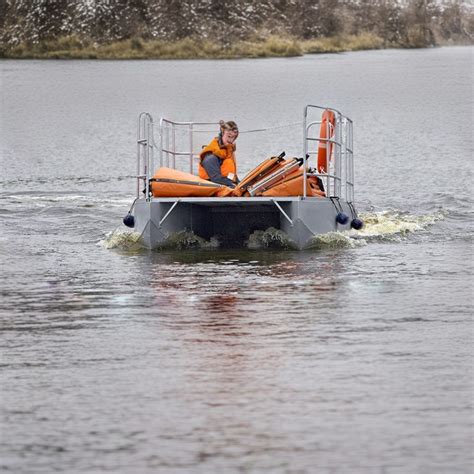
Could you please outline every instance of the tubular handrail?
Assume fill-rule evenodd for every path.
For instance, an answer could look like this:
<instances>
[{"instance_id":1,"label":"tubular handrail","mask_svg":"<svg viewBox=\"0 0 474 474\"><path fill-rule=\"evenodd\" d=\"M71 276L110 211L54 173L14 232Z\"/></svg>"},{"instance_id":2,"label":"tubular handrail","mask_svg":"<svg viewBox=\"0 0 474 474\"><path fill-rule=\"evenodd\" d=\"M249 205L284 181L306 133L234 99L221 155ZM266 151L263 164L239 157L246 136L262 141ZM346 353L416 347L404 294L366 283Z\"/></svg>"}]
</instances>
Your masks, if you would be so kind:
<instances>
[{"instance_id":1,"label":"tubular handrail","mask_svg":"<svg viewBox=\"0 0 474 474\"><path fill-rule=\"evenodd\" d=\"M139 116L138 120L137 139L137 198L140 198L140 189L143 184L145 185L145 194L148 201L149 198L149 188L150 170L152 170L154 165L153 154L153 148L154 144L153 137L153 118L149 113L143 112ZM144 180L144 184L140 182Z\"/></svg>"},{"instance_id":2,"label":"tubular handrail","mask_svg":"<svg viewBox=\"0 0 474 474\"><path fill-rule=\"evenodd\" d=\"M303 156L308 158L303 170L303 199L307 198L307 176L316 176L325 182L325 191L327 197L345 198L346 202L353 202L354 198L353 126L353 121L336 109L310 104L304 107L303 122ZM193 160L200 155L194 149L196 134L216 132L218 122L205 122L175 121L161 117L159 123L159 145L154 142L154 130L155 124L151 115L144 111L138 117L137 146L137 198L141 197L140 192L144 184L146 200L150 200L150 194L149 181L154 170L154 148L158 149L160 167L165 166L176 168L178 158L189 157L189 172L193 174ZM334 113L335 123L334 128L330 121L326 121L327 126L325 137L315 136L313 130L323 122L321 115L326 110ZM321 146L326 148L326 161L325 172L320 172L317 166L319 151ZM177 134L183 132L189 135L186 150L177 150ZM308 169L309 162L312 156L316 157L316 170ZM313 118L314 113L320 113L317 119Z\"/></svg>"},{"instance_id":3,"label":"tubular handrail","mask_svg":"<svg viewBox=\"0 0 474 474\"><path fill-rule=\"evenodd\" d=\"M170 167L170 157L171 159L171 167L176 168L176 157L189 156L189 172L193 173L193 159L199 155L194 150L195 134L215 132L218 122L204 122L176 121L170 120L163 117L159 121L160 143L159 149L160 163L161 167L166 159L166 165ZM189 143L188 141L189 150L181 151L176 151L176 133L179 126L181 131L189 133ZM213 130L202 130L197 127L207 127L214 126Z\"/></svg>"},{"instance_id":4,"label":"tubular handrail","mask_svg":"<svg viewBox=\"0 0 474 474\"><path fill-rule=\"evenodd\" d=\"M318 161L319 149L322 143L326 148L326 172L322 173L316 166L316 172L308 172L307 166L304 169L304 174L303 190L304 198L307 198L307 176L316 176L325 181L326 189L325 189L327 197L337 197L341 198L344 192L345 198L348 202L353 202L353 193L354 189L353 176L353 165L352 120L345 116L337 109L315 105L306 105L304 109L303 132L303 150L304 156L310 156L315 155ZM315 137L311 135L312 129L317 125L322 125L322 118L315 120L311 117L312 113L317 112L322 115L326 110L334 113L335 121L334 128L327 120L326 137ZM310 148L309 143L317 143L316 149ZM333 173L329 172L332 166Z\"/></svg>"}]
</instances>

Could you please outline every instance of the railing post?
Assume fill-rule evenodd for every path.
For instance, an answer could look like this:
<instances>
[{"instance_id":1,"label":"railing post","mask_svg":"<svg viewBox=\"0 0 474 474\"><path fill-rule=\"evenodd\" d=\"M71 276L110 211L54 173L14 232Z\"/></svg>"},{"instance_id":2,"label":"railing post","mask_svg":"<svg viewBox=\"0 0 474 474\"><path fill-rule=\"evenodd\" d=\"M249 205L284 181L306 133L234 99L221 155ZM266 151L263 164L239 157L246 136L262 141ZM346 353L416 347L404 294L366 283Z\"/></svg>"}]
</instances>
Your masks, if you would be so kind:
<instances>
[{"instance_id":1,"label":"railing post","mask_svg":"<svg viewBox=\"0 0 474 474\"><path fill-rule=\"evenodd\" d=\"M306 174L307 173L306 158L308 151L308 141L307 139L308 131L306 127L307 121L307 112L308 108L306 105L304 109L303 132L303 165L304 169L303 176L303 199L307 198L306 197L307 191L306 187L307 183L306 184L307 179Z\"/></svg>"},{"instance_id":2,"label":"railing post","mask_svg":"<svg viewBox=\"0 0 474 474\"><path fill-rule=\"evenodd\" d=\"M174 122L172 125L172 165L173 169L176 169L176 128Z\"/></svg>"},{"instance_id":3,"label":"railing post","mask_svg":"<svg viewBox=\"0 0 474 474\"><path fill-rule=\"evenodd\" d=\"M160 146L159 153L160 169L163 165L163 144L164 146L163 139L163 131L164 127L163 122L163 118L161 118L160 121L159 131L160 135Z\"/></svg>"},{"instance_id":4,"label":"railing post","mask_svg":"<svg viewBox=\"0 0 474 474\"><path fill-rule=\"evenodd\" d=\"M190 173L193 174L193 133L194 133L193 129L193 125L191 122L190 126L189 137L190 141L189 146L190 144Z\"/></svg>"},{"instance_id":5,"label":"railing post","mask_svg":"<svg viewBox=\"0 0 474 474\"><path fill-rule=\"evenodd\" d=\"M337 190L336 194L340 199L342 196L342 165L341 161L342 157L342 117L340 113L336 113L336 117L335 126L336 127L334 136L336 141L336 147L335 164L337 180Z\"/></svg>"},{"instance_id":6,"label":"railing post","mask_svg":"<svg viewBox=\"0 0 474 474\"><path fill-rule=\"evenodd\" d=\"M140 143L141 121L141 114L140 114L138 119L137 130L137 171L136 173L137 179L136 198L139 198L140 178L139 179L140 171L140 158L141 150Z\"/></svg>"},{"instance_id":7,"label":"railing post","mask_svg":"<svg viewBox=\"0 0 474 474\"><path fill-rule=\"evenodd\" d=\"M348 178L347 169L348 171L347 164L347 122L345 118L341 118L341 123L342 125L341 130L342 134L341 151L341 159L343 159L344 179L344 191L346 203L348 200Z\"/></svg>"},{"instance_id":8,"label":"railing post","mask_svg":"<svg viewBox=\"0 0 474 474\"><path fill-rule=\"evenodd\" d=\"M350 149L349 153L350 159L350 169L351 179L350 190L351 188L350 197L350 202L354 202L354 149L353 136L352 121L349 121L349 145Z\"/></svg>"},{"instance_id":9,"label":"railing post","mask_svg":"<svg viewBox=\"0 0 474 474\"><path fill-rule=\"evenodd\" d=\"M165 128L166 130L165 143L166 163L166 167L169 167L170 158L169 155L169 147L170 139L169 135L170 133L169 126L167 123Z\"/></svg>"},{"instance_id":10,"label":"railing post","mask_svg":"<svg viewBox=\"0 0 474 474\"><path fill-rule=\"evenodd\" d=\"M146 139L145 146L146 146L144 175L145 177L145 187L146 201L150 200L149 193L150 165L151 167L151 156L153 152L152 148L153 146L153 124L149 115L148 114L146 124Z\"/></svg>"}]
</instances>

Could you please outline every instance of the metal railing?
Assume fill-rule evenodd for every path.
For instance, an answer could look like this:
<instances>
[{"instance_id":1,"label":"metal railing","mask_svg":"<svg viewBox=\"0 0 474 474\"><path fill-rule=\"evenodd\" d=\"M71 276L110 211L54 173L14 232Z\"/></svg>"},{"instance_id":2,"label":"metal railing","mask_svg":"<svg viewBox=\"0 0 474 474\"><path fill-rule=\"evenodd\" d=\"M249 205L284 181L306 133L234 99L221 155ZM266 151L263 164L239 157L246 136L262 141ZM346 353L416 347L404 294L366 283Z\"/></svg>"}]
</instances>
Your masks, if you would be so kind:
<instances>
[{"instance_id":1,"label":"metal railing","mask_svg":"<svg viewBox=\"0 0 474 474\"><path fill-rule=\"evenodd\" d=\"M316 167L316 171L308 172L307 166L304 167L304 197L307 197L307 176L317 176L322 180L325 186L326 196L331 197L343 198L348 202L353 202L354 196L353 136L353 124L351 120L335 109L314 105L307 105L304 109L303 134L303 156L309 156L308 161L309 167L315 161L317 166L319 146L326 149L325 173L320 172ZM321 135L322 114L326 111L334 113L335 119L334 128L330 121L326 122L325 139Z\"/></svg>"},{"instance_id":2,"label":"metal railing","mask_svg":"<svg viewBox=\"0 0 474 474\"><path fill-rule=\"evenodd\" d=\"M354 198L353 132L353 124L351 120L335 109L314 105L307 105L304 109L303 132L303 156L309 156L304 167L303 198L307 198L307 176L317 176L322 180L325 186L326 197L344 198L348 202L353 202ZM176 122L161 117L159 124L159 143L155 144L154 133L154 124L152 116L144 112L139 115L137 138L137 199L144 188L146 199L150 200L149 183L155 168L154 148L158 148L159 167L165 166L177 169L177 158L180 158L180 165L186 165L186 159L189 173L194 173L194 162L198 160L200 149L195 151L195 146L201 147L201 141L197 139L199 135L214 133L218 128L218 122ZM314 162L317 166L318 154L318 148L322 144L326 149L326 173L319 172L316 165L315 171L308 171ZM334 129L328 120L325 138L321 137L320 130L322 119L321 115L327 110L334 113L335 117Z\"/></svg>"},{"instance_id":3,"label":"metal railing","mask_svg":"<svg viewBox=\"0 0 474 474\"><path fill-rule=\"evenodd\" d=\"M148 113L143 112L139 115L137 133L137 193L136 197L140 199L140 193L145 185L145 196L149 196L149 184L150 174L154 168L154 152L153 125L153 117Z\"/></svg>"},{"instance_id":4,"label":"metal railing","mask_svg":"<svg viewBox=\"0 0 474 474\"><path fill-rule=\"evenodd\" d=\"M159 167L165 166L178 169L177 158L187 158L187 166L189 173L194 174L194 161L198 160L200 149L196 149L202 146L201 140L196 139L200 135L205 133L207 137L218 130L218 122L178 122L169 120L161 117L159 124L159 134L158 145L155 141L154 134L155 124L151 115L146 112L139 114L137 138L137 199L144 188L145 194L150 201L149 182L155 169L155 163L154 148L158 150ZM181 166L183 160L179 160Z\"/></svg>"},{"instance_id":5,"label":"metal railing","mask_svg":"<svg viewBox=\"0 0 474 474\"><path fill-rule=\"evenodd\" d=\"M196 139L202 134L215 134L218 129L219 124L216 122L180 122L172 121L161 117L159 126L160 134L159 154L160 160L160 167L164 166L176 168L176 157L188 157L188 161L189 173L194 174L194 161L198 158L200 150L195 150L195 146L202 146L201 142ZM181 140L177 140L177 135L181 135ZM176 150L182 147L181 151Z\"/></svg>"}]
</instances>

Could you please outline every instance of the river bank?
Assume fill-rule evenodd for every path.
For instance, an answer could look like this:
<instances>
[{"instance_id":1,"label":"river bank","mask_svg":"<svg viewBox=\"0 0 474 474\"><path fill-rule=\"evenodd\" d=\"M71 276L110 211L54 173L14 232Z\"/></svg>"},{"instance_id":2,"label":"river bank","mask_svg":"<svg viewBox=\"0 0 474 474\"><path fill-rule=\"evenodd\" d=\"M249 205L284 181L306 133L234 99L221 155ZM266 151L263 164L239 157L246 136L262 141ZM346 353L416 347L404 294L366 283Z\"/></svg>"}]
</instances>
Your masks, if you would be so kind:
<instances>
[{"instance_id":1,"label":"river bank","mask_svg":"<svg viewBox=\"0 0 474 474\"><path fill-rule=\"evenodd\" d=\"M388 44L380 37L371 33L363 33L356 35L343 35L307 40L299 40L291 37L271 36L261 39L239 41L226 45L207 40L188 38L176 41L148 40L136 38L100 44L73 36L64 36L53 40L43 41L36 43L24 43L0 50L0 57L11 59L192 59L227 59L281 57L294 57L306 54L331 53L389 48L409 48L426 46L415 42L408 44Z\"/></svg>"}]
</instances>

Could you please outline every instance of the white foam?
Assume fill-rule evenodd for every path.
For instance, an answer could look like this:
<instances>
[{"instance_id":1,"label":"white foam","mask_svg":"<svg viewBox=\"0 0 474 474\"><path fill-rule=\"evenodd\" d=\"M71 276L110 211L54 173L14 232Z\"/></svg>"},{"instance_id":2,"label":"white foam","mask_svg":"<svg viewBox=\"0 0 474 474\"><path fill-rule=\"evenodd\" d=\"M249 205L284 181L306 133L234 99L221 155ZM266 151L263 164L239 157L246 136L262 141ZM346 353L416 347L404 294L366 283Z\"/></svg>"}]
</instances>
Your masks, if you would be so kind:
<instances>
[{"instance_id":1,"label":"white foam","mask_svg":"<svg viewBox=\"0 0 474 474\"><path fill-rule=\"evenodd\" d=\"M118 228L115 230L107 234L104 239L99 241L98 245L102 246L107 249L112 249L117 248L122 249L141 248L141 235L136 232Z\"/></svg>"},{"instance_id":2,"label":"white foam","mask_svg":"<svg viewBox=\"0 0 474 474\"><path fill-rule=\"evenodd\" d=\"M364 228L359 231L352 230L349 235L358 238L374 238L392 236L402 236L409 233L423 230L432 225L437 221L443 219L447 213L440 211L432 214L422 215L414 215L395 210L383 210L385 211L361 213L360 217L364 222Z\"/></svg>"},{"instance_id":3,"label":"white foam","mask_svg":"<svg viewBox=\"0 0 474 474\"><path fill-rule=\"evenodd\" d=\"M258 230L251 234L246 242L246 246L250 249L260 249L264 248L283 249L290 249L295 247L294 243L287 234L280 230L270 227L264 231Z\"/></svg>"},{"instance_id":4,"label":"white foam","mask_svg":"<svg viewBox=\"0 0 474 474\"><path fill-rule=\"evenodd\" d=\"M216 238L212 237L209 241L201 237L197 236L194 232L190 231L182 231L171 234L167 239L161 246L162 249L179 250L190 249L194 248L201 249L211 249L219 247L219 242Z\"/></svg>"}]
</instances>

